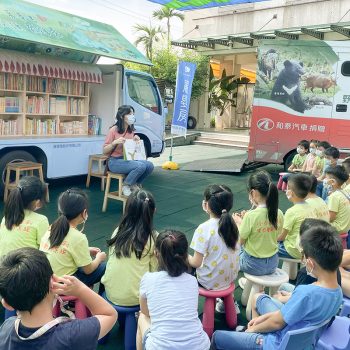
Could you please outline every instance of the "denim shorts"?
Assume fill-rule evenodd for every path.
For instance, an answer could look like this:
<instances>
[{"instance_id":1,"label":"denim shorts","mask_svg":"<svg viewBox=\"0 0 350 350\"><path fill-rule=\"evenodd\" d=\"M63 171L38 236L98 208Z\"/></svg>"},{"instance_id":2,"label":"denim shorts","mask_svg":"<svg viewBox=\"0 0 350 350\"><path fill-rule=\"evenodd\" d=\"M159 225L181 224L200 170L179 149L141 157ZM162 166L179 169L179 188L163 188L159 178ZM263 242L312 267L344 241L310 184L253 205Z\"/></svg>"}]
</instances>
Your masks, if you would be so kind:
<instances>
[{"instance_id":1,"label":"denim shorts","mask_svg":"<svg viewBox=\"0 0 350 350\"><path fill-rule=\"evenodd\" d=\"M287 251L285 247L283 242L278 242L278 253L279 257L292 259L296 259L290 255Z\"/></svg>"},{"instance_id":2,"label":"denim shorts","mask_svg":"<svg viewBox=\"0 0 350 350\"><path fill-rule=\"evenodd\" d=\"M250 255L241 247L240 256L240 271L245 272L252 275L259 276L270 274L274 273L278 265L278 255L277 253L271 257L265 258L257 258Z\"/></svg>"},{"instance_id":3,"label":"denim shorts","mask_svg":"<svg viewBox=\"0 0 350 350\"><path fill-rule=\"evenodd\" d=\"M283 305L280 301L265 294L258 296L256 303L256 309L259 315L264 315L264 314L280 310Z\"/></svg>"}]
</instances>

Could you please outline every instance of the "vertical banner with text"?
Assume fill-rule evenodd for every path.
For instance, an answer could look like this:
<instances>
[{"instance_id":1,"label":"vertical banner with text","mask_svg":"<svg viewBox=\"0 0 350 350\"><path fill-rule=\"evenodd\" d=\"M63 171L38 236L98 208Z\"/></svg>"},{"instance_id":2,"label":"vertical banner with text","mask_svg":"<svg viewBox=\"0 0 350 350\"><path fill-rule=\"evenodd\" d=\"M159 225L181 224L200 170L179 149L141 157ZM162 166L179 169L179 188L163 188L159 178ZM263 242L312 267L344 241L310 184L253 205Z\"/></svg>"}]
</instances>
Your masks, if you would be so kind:
<instances>
[{"instance_id":1,"label":"vertical banner with text","mask_svg":"<svg viewBox=\"0 0 350 350\"><path fill-rule=\"evenodd\" d=\"M175 95L174 110L172 122L171 127L171 133L177 135L186 136L188 116L192 89L192 84L196 68L196 64L190 62L180 61L177 68L176 90Z\"/></svg>"}]
</instances>

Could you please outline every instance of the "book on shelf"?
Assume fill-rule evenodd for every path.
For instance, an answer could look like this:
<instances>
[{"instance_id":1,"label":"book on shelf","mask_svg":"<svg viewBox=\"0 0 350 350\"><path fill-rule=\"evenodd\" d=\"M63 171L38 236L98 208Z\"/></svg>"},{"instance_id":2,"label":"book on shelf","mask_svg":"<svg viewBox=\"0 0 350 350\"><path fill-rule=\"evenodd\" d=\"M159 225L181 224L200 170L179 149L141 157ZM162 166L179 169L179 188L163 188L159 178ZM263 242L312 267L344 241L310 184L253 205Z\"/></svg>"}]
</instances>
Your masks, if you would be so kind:
<instances>
[{"instance_id":1,"label":"book on shelf","mask_svg":"<svg viewBox=\"0 0 350 350\"><path fill-rule=\"evenodd\" d=\"M3 136L10 135L17 135L18 131L17 126L17 120L10 120L0 119L0 135L5 135Z\"/></svg>"},{"instance_id":2,"label":"book on shelf","mask_svg":"<svg viewBox=\"0 0 350 350\"><path fill-rule=\"evenodd\" d=\"M29 135L52 135L57 134L57 121L53 119L41 119L43 120L36 118L26 118L26 134Z\"/></svg>"},{"instance_id":3,"label":"book on shelf","mask_svg":"<svg viewBox=\"0 0 350 350\"><path fill-rule=\"evenodd\" d=\"M89 115L88 118L88 135L100 135L101 130L101 126L102 122L101 118L100 118L95 115Z\"/></svg>"},{"instance_id":4,"label":"book on shelf","mask_svg":"<svg viewBox=\"0 0 350 350\"><path fill-rule=\"evenodd\" d=\"M68 97L68 104L67 113L71 115L83 115L84 113L84 108L85 100L80 98L78 98Z\"/></svg>"},{"instance_id":5,"label":"book on shelf","mask_svg":"<svg viewBox=\"0 0 350 350\"><path fill-rule=\"evenodd\" d=\"M47 79L45 77L27 76L27 84L26 89L27 91L40 92L46 92Z\"/></svg>"},{"instance_id":6,"label":"book on shelf","mask_svg":"<svg viewBox=\"0 0 350 350\"><path fill-rule=\"evenodd\" d=\"M63 94L74 95L85 96L86 90L86 84L83 82L76 81L72 81L61 79L49 78L48 89L50 93L55 94Z\"/></svg>"},{"instance_id":7,"label":"book on shelf","mask_svg":"<svg viewBox=\"0 0 350 350\"><path fill-rule=\"evenodd\" d=\"M0 97L0 112L11 113L19 113L20 111L20 101L19 97L12 97L6 96L4 97Z\"/></svg>"},{"instance_id":8,"label":"book on shelf","mask_svg":"<svg viewBox=\"0 0 350 350\"><path fill-rule=\"evenodd\" d=\"M59 96L55 97L50 97L49 102L49 110L50 114L67 114L67 98L63 96Z\"/></svg>"},{"instance_id":9,"label":"book on shelf","mask_svg":"<svg viewBox=\"0 0 350 350\"><path fill-rule=\"evenodd\" d=\"M45 98L41 96L26 96L26 107L27 113L29 113L42 114L47 113L47 104Z\"/></svg>"},{"instance_id":10,"label":"book on shelf","mask_svg":"<svg viewBox=\"0 0 350 350\"><path fill-rule=\"evenodd\" d=\"M18 74L6 73L0 73L0 89L3 90L23 90L23 76Z\"/></svg>"},{"instance_id":11,"label":"book on shelf","mask_svg":"<svg viewBox=\"0 0 350 350\"><path fill-rule=\"evenodd\" d=\"M62 134L66 134L70 135L75 134L81 135L85 134L84 126L84 122L82 121L62 121L64 122L60 122L60 133Z\"/></svg>"}]
</instances>

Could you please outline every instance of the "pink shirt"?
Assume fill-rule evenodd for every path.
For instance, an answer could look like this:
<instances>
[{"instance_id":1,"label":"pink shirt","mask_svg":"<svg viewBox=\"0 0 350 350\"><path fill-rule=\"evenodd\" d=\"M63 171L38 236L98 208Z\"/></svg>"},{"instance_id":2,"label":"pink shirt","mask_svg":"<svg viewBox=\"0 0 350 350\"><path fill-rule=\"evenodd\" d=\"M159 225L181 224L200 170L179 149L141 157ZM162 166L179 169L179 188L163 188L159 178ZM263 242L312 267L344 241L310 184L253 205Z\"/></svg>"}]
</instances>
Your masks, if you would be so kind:
<instances>
[{"instance_id":1,"label":"pink shirt","mask_svg":"<svg viewBox=\"0 0 350 350\"><path fill-rule=\"evenodd\" d=\"M111 144L114 140L123 137L126 139L133 139L134 135L134 132L128 133L126 130L123 134L118 133L117 128L116 125L109 129L109 130L105 140L104 147ZM118 144L115 149L110 156L115 157L122 157L123 155L123 144Z\"/></svg>"},{"instance_id":2,"label":"pink shirt","mask_svg":"<svg viewBox=\"0 0 350 350\"><path fill-rule=\"evenodd\" d=\"M305 162L306 166L305 171L308 172L312 172L316 159L316 156L310 153L309 153L306 158Z\"/></svg>"}]
</instances>

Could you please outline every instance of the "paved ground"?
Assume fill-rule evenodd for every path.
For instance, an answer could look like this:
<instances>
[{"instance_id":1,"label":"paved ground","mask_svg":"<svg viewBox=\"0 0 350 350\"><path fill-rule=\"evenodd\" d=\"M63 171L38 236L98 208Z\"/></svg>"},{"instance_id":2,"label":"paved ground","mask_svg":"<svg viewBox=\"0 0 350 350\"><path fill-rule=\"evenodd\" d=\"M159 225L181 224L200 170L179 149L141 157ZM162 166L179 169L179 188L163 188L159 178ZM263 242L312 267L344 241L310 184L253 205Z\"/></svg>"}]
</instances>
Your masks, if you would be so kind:
<instances>
[{"instance_id":1,"label":"paved ground","mask_svg":"<svg viewBox=\"0 0 350 350\"><path fill-rule=\"evenodd\" d=\"M234 211L250 208L246 188L246 183L249 173L233 175L212 173L162 170L158 165L162 164L168 158L168 148L161 157L154 160L156 168L152 176L145 181L145 187L153 193L155 197L157 209L155 216L155 228L160 231L166 228L171 228L182 230L190 241L196 227L201 223L206 220L206 216L201 207L204 189L210 184L216 183L228 185L234 193ZM111 199L106 213L101 212L103 196L98 178L87 191L90 199L89 219L86 225L85 231L91 246L97 246L105 250L107 240L118 223L121 215L122 204ZM205 146L194 145L174 148L174 160L181 165L199 158L208 159L203 157L214 157L228 155L234 151ZM51 223L57 215L57 209L56 205L58 194L72 186L85 188L85 177L68 178L50 182L50 194L51 202L40 211L48 217ZM118 332L118 328L116 325L107 344L98 348L107 350L111 349L118 350L123 348L122 332ZM274 165L265 167L277 182L278 174L283 168ZM216 315L216 328L221 329L225 328L224 315ZM280 207L284 212L289 206L284 194L280 195ZM241 292L240 288L236 288L235 298L239 300ZM239 323L244 323L246 318L239 316ZM203 301L200 297L200 305L199 310L201 313ZM0 203L0 213L4 210L1 202Z\"/></svg>"}]
</instances>

